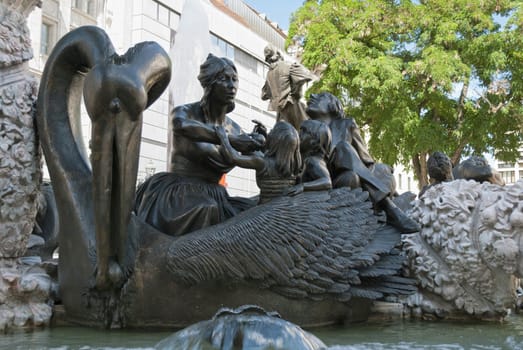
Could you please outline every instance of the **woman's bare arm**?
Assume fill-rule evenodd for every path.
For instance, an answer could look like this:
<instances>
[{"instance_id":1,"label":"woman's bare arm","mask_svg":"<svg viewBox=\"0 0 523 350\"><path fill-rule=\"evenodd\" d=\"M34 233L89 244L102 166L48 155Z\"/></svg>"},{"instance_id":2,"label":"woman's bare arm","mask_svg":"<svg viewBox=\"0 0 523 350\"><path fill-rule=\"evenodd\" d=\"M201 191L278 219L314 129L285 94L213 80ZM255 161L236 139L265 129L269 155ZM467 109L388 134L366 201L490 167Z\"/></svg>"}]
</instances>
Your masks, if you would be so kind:
<instances>
[{"instance_id":1,"label":"woman's bare arm","mask_svg":"<svg viewBox=\"0 0 523 350\"><path fill-rule=\"evenodd\" d=\"M225 130L222 126L215 126L216 133L221 142L223 149L223 155L229 159L233 163L243 168L246 168L258 170L262 170L265 164L265 161L263 157L256 155L241 155L231 144L228 136Z\"/></svg>"},{"instance_id":2,"label":"woman's bare arm","mask_svg":"<svg viewBox=\"0 0 523 350\"><path fill-rule=\"evenodd\" d=\"M206 142L215 144L219 144L219 140L213 127L211 126L196 120L190 119L184 117L183 113L178 113L182 115L173 118L173 131L174 135L180 135L190 139L197 142Z\"/></svg>"},{"instance_id":3,"label":"woman's bare arm","mask_svg":"<svg viewBox=\"0 0 523 350\"><path fill-rule=\"evenodd\" d=\"M204 123L187 117L186 106L181 106L174 109L173 128L174 135L180 135L197 142L205 142L215 144L221 144L213 125L209 125ZM242 133L238 126L236 132L237 133L230 133L228 137L232 146L240 152L250 152L262 149L265 142L263 135L257 134L248 134ZM230 129L235 129L233 125L229 125Z\"/></svg>"}]
</instances>

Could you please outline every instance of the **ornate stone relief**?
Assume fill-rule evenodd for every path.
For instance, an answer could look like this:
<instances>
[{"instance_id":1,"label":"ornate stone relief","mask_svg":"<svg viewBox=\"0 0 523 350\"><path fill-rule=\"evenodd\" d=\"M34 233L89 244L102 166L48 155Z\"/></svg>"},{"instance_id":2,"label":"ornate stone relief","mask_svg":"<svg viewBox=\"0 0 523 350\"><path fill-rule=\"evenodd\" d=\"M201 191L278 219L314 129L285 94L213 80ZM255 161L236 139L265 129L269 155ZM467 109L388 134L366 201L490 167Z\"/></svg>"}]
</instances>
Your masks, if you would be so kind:
<instances>
[{"instance_id":1,"label":"ornate stone relief","mask_svg":"<svg viewBox=\"0 0 523 350\"><path fill-rule=\"evenodd\" d=\"M52 305L48 302L52 284L49 277L44 270L38 267L39 259L21 258L26 251L29 237L33 229L37 208L38 187L41 180L40 158L35 128L35 104L37 97L37 82L28 72L27 62L32 56L29 33L26 23L26 17L41 1L18 1L2 0L0 4L0 328L37 326L49 323Z\"/></svg>"},{"instance_id":2,"label":"ornate stone relief","mask_svg":"<svg viewBox=\"0 0 523 350\"><path fill-rule=\"evenodd\" d=\"M521 277L523 268L521 238L523 234L523 181L510 186L502 186L463 180L439 184L431 188L416 202L411 214L423 227L419 234L405 235L404 242L405 250L409 258L409 273L417 277L420 283L420 295L410 299L410 305L415 307L416 313L425 315L430 314L440 317L460 317L464 314L479 318L499 318L505 315L508 308L514 306L516 291L515 277Z\"/></svg>"}]
</instances>

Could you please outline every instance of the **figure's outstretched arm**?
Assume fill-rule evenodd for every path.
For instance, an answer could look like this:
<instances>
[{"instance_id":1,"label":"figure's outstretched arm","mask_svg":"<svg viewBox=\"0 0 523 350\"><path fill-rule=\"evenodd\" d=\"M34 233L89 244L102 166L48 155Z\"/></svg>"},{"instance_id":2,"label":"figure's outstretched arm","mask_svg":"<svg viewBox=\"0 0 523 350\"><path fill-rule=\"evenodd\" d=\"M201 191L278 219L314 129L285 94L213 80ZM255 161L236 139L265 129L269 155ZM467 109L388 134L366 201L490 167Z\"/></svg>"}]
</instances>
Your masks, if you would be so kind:
<instances>
[{"instance_id":1,"label":"figure's outstretched arm","mask_svg":"<svg viewBox=\"0 0 523 350\"><path fill-rule=\"evenodd\" d=\"M219 140L213 127L199 121L187 118L187 114L185 111L185 106L182 106L175 109L175 116L173 120L173 131L174 135L178 135L183 136L192 140L196 142L205 142L215 144L219 144Z\"/></svg>"},{"instance_id":2,"label":"figure's outstretched arm","mask_svg":"<svg viewBox=\"0 0 523 350\"><path fill-rule=\"evenodd\" d=\"M253 155L241 155L231 144L228 136L225 130L222 126L216 126L214 127L223 147L223 155L231 162L243 168L247 168L252 169L259 170L263 169L265 162L263 156Z\"/></svg>"},{"instance_id":3,"label":"figure's outstretched arm","mask_svg":"<svg viewBox=\"0 0 523 350\"><path fill-rule=\"evenodd\" d=\"M262 150L265 144L265 137L261 134L256 133L246 134L243 133L238 135L230 134L228 138L231 144L237 151L244 153L251 153L255 151Z\"/></svg>"},{"instance_id":4,"label":"figure's outstretched arm","mask_svg":"<svg viewBox=\"0 0 523 350\"><path fill-rule=\"evenodd\" d=\"M199 121L187 118L187 113L184 106L176 108L174 112L175 116L173 120L173 131L174 135L181 135L190 139L196 142L205 142L215 144L220 144L220 141L213 126L203 123ZM254 133L250 134L242 133L238 126L237 134L230 133L228 137L232 146L240 152L251 152L262 149L266 140L262 135ZM230 129L236 128L231 124Z\"/></svg>"},{"instance_id":5,"label":"figure's outstretched arm","mask_svg":"<svg viewBox=\"0 0 523 350\"><path fill-rule=\"evenodd\" d=\"M328 190L332 188L332 183L329 175L325 176L323 176L313 181L306 182L302 183L303 187L304 187L304 191L313 191Z\"/></svg>"},{"instance_id":6,"label":"figure's outstretched arm","mask_svg":"<svg viewBox=\"0 0 523 350\"><path fill-rule=\"evenodd\" d=\"M332 187L332 183L329 172L326 166L321 161L317 161L312 159L308 159L306 160L304 177L307 179L311 179L313 180L303 182L291 187L287 192L288 195L296 195L302 192L307 191L313 191L330 190Z\"/></svg>"}]
</instances>

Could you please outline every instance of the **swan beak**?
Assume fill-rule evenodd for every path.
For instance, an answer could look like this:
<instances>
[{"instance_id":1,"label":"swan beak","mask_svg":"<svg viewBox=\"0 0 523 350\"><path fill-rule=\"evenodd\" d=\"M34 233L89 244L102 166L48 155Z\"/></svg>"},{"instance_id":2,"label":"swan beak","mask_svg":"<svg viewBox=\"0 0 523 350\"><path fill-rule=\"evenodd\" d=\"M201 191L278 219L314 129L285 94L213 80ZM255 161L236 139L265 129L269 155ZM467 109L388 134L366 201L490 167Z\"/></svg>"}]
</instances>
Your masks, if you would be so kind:
<instances>
[{"instance_id":1,"label":"swan beak","mask_svg":"<svg viewBox=\"0 0 523 350\"><path fill-rule=\"evenodd\" d=\"M167 53L155 42L144 42L135 46L122 56L114 55L94 66L84 79L84 99L86 108L92 122L91 149L91 159L93 178L94 220L97 254L96 288L100 290L120 287L124 281L125 270L129 269L130 251L127 235L134 199L139 159L143 111L161 95L169 83L171 72L171 64Z\"/></svg>"},{"instance_id":2,"label":"swan beak","mask_svg":"<svg viewBox=\"0 0 523 350\"><path fill-rule=\"evenodd\" d=\"M95 66L86 78L84 97L87 109L92 121L91 152L91 160L93 175L93 189L94 211L97 253L97 269L96 286L100 289L106 289L113 285L121 284L123 277L121 269L125 257L127 238L127 225L130 219L134 197L138 167L142 121L142 113L147 103L147 95L140 78L124 67L115 65Z\"/></svg>"}]
</instances>

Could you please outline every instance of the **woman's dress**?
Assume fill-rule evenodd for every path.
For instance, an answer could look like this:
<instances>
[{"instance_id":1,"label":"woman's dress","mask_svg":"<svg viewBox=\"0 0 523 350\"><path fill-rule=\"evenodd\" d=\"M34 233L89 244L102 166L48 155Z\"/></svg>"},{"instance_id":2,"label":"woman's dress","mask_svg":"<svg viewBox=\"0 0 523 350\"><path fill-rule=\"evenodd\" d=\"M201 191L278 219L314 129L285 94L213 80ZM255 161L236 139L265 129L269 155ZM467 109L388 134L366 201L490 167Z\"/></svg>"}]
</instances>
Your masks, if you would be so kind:
<instances>
[{"instance_id":1,"label":"woman's dress","mask_svg":"<svg viewBox=\"0 0 523 350\"><path fill-rule=\"evenodd\" d=\"M235 166L221 159L216 159L217 155L221 146L197 141L190 137L175 133L173 143L173 158L171 162L172 172L164 172L155 174L138 187L135 199L134 211L137 216L160 231L169 235L178 236L225 221L238 213L255 205L256 201L249 199L229 196L225 188L219 184L219 179ZM174 112L174 116L183 115L183 119L205 122L201 117L202 113L199 103L194 103L177 107ZM225 122L234 133L241 133L241 128L227 117Z\"/></svg>"}]
</instances>

